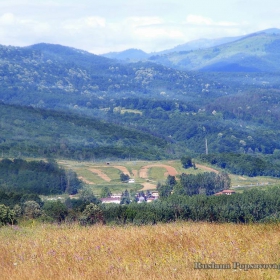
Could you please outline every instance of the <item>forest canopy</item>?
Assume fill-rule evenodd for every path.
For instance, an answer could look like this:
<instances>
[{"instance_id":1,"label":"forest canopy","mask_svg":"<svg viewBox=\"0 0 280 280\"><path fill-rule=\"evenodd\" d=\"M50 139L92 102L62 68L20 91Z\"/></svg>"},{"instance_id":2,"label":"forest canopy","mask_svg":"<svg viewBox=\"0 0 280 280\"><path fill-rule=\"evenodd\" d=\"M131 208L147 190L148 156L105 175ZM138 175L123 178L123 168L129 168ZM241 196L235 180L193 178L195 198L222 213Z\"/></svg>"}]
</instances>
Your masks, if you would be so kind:
<instances>
[{"instance_id":1,"label":"forest canopy","mask_svg":"<svg viewBox=\"0 0 280 280\"><path fill-rule=\"evenodd\" d=\"M2 159L0 162L0 187L2 191L17 192L21 192L27 194L49 195L66 193L71 194L75 194L81 188L82 184L75 173L71 171L67 171L59 167L56 162L52 161L44 162L46 161L28 161L21 159L16 159L12 160L8 159Z\"/></svg>"}]
</instances>

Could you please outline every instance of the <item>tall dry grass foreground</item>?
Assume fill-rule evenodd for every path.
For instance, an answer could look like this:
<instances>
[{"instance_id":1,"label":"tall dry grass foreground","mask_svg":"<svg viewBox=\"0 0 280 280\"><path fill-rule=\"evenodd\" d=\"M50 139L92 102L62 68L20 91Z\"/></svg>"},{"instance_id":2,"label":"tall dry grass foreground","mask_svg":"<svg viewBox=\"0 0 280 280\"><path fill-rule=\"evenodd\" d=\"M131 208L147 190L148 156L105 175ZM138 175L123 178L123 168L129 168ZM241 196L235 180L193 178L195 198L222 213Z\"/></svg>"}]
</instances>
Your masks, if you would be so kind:
<instances>
[{"instance_id":1,"label":"tall dry grass foreground","mask_svg":"<svg viewBox=\"0 0 280 280\"><path fill-rule=\"evenodd\" d=\"M174 223L151 226L129 226L123 227L103 226L81 227L77 225L63 225L59 226L49 225L39 225L32 227L0 227L0 279L23 280L64 279L161 279L280 279L280 270L276 268L280 263L280 225L247 225L225 224L191 223ZM271 268L246 268L245 264L260 264L271 265ZM196 269L208 263L210 267L217 266L223 269ZM219 265L223 264L223 268Z\"/></svg>"}]
</instances>

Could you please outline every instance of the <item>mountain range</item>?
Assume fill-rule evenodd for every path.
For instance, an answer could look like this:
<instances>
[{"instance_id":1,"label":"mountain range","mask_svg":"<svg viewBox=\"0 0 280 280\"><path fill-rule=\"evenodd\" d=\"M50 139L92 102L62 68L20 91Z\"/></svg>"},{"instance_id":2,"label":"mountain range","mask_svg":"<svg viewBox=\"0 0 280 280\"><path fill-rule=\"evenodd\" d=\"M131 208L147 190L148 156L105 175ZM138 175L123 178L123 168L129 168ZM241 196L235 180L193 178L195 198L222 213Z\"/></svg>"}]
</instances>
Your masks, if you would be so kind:
<instances>
[{"instance_id":1,"label":"mountain range","mask_svg":"<svg viewBox=\"0 0 280 280\"><path fill-rule=\"evenodd\" d=\"M125 53L112 54L111 58L95 55L85 51L64 46L43 43L25 47L0 46L0 125L2 133L0 139L0 150L5 155L14 156L20 154L27 156L49 156L81 159L114 158L154 159L179 157L186 153L193 155L205 153L205 138L208 138L208 150L213 153L247 153L257 155L275 155L274 161L280 148L280 94L279 68L280 44L280 30L271 29L241 37L225 38L204 43L205 48L194 42L162 53L146 54L140 50L129 50Z\"/></svg>"},{"instance_id":2,"label":"mountain range","mask_svg":"<svg viewBox=\"0 0 280 280\"><path fill-rule=\"evenodd\" d=\"M147 54L140 50L128 50L118 53L114 53L104 54L103 56L125 61L141 61L139 60L152 61L170 67L182 70L194 71L206 71L239 72L254 72L279 71L280 67L277 62L279 58L280 48L280 30L273 28L243 36L222 38L210 40L208 39L202 39L194 41L157 53Z\"/></svg>"}]
</instances>

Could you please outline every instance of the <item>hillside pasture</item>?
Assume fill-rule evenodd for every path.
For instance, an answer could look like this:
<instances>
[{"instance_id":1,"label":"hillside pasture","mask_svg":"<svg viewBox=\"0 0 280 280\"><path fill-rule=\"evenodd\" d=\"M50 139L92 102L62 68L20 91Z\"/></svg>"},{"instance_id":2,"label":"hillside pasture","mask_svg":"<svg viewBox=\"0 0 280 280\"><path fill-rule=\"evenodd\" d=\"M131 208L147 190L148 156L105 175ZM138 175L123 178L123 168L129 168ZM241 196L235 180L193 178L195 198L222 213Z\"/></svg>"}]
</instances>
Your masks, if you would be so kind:
<instances>
[{"instance_id":1,"label":"hillside pasture","mask_svg":"<svg viewBox=\"0 0 280 280\"><path fill-rule=\"evenodd\" d=\"M79 178L93 190L94 194L99 195L103 186L108 186L112 192L122 192L126 189L143 190L155 190L158 182L164 183L168 175L176 176L177 180L179 175L183 173L188 174L198 174L202 172L215 172L215 173L223 171L222 169L212 167L201 162L196 163L196 169L192 168L185 169L183 168L180 160L158 161L128 161L104 162L83 162L64 160L60 160L59 164L66 168L72 169L78 174ZM278 183L280 179L269 177L252 177L230 174L232 185L237 191L242 191L247 188L258 187L264 187L274 185ZM135 179L135 183L130 184L120 182L120 173L126 174Z\"/></svg>"}]
</instances>

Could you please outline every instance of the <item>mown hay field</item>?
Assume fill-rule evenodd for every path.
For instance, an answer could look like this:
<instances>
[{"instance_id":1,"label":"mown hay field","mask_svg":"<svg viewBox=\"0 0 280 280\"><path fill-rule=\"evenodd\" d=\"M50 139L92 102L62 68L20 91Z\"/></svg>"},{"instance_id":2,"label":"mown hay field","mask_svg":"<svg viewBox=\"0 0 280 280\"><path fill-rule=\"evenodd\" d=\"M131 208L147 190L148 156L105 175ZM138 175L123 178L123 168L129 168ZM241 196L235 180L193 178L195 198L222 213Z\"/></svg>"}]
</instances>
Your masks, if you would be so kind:
<instances>
[{"instance_id":1,"label":"mown hay field","mask_svg":"<svg viewBox=\"0 0 280 280\"><path fill-rule=\"evenodd\" d=\"M176 176L178 181L181 173L192 174L197 174L203 172L217 172L223 170L200 163L196 163L197 169L190 168L186 169L183 168L180 160L152 161L119 161L107 163L108 162L82 162L66 160L60 160L58 164L67 169L71 169L77 173L79 178L92 189L93 193L98 196L100 193L103 186L106 186L110 188L112 192L122 192L126 189L145 190L149 189L152 190L156 188L158 182L165 184L164 183L168 175ZM237 190L243 191L245 189L253 187L265 187L277 184L279 183L279 179L270 177L250 177L230 174L231 181L233 186L237 187ZM131 177L135 179L136 184L123 184L120 180L120 173L123 172ZM149 182L149 187L146 187L147 182Z\"/></svg>"},{"instance_id":2,"label":"mown hay field","mask_svg":"<svg viewBox=\"0 0 280 280\"><path fill-rule=\"evenodd\" d=\"M109 279L226 279L280 279L280 270L275 268L261 269L234 269L233 262L237 262L241 264L274 264L280 266L280 224L253 224L249 225L231 224L219 224L184 222L177 223L161 224L150 226L107 226L97 225L89 227L82 227L78 225L57 225L33 224L28 227L7 226L0 228L0 279L22 280L55 279ZM194 269L194 262L222 264L230 266L230 269Z\"/></svg>"}]
</instances>

